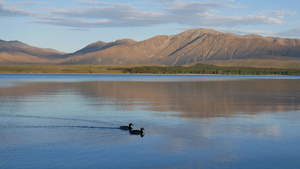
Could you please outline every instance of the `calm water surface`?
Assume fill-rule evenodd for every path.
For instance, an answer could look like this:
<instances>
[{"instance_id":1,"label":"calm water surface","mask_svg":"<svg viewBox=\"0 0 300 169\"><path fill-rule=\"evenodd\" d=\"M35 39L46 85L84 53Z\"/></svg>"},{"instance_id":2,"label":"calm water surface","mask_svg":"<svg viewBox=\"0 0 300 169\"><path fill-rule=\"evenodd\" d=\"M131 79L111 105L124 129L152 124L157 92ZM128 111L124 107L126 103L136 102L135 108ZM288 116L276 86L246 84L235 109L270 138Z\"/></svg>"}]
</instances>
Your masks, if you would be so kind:
<instances>
[{"instance_id":1,"label":"calm water surface","mask_svg":"<svg viewBox=\"0 0 300 169\"><path fill-rule=\"evenodd\" d=\"M51 168L188 168L259 168L263 169L274 168L300 168L300 77L294 76L218 76L178 75L165 76L161 75L73 75L29 74L0 74L0 168L26 168L30 169ZM126 125L130 122L134 124L134 129L145 128L144 138L137 135L130 135L128 131L117 129L121 125Z\"/></svg>"}]
</instances>

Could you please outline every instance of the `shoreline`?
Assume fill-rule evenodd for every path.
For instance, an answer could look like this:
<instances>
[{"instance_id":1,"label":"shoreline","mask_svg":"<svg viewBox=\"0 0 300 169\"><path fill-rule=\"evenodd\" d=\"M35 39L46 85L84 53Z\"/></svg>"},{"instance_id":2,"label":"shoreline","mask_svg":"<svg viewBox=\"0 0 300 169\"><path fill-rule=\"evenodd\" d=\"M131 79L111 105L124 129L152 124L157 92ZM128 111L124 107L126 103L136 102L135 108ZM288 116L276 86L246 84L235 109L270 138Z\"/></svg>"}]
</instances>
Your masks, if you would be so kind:
<instances>
[{"instance_id":1,"label":"shoreline","mask_svg":"<svg viewBox=\"0 0 300 169\"><path fill-rule=\"evenodd\" d=\"M245 67L240 67L218 66L207 64L197 64L192 66L152 66L126 65L122 66L116 65L8 65L0 66L0 74L109 74L131 74L154 75L267 75L271 76L284 75L293 75L300 76L300 69L291 69L269 68Z\"/></svg>"},{"instance_id":2,"label":"shoreline","mask_svg":"<svg viewBox=\"0 0 300 169\"><path fill-rule=\"evenodd\" d=\"M0 73L0 75L23 75L21 74L28 75L141 75L145 76L149 75L149 76L153 75L158 76L187 76L191 75L196 76L259 76L265 76L274 77L279 76L286 77L284 76L300 77L300 75L260 75L244 74L246 75L233 74L227 75L229 74L158 74L140 73Z\"/></svg>"}]
</instances>

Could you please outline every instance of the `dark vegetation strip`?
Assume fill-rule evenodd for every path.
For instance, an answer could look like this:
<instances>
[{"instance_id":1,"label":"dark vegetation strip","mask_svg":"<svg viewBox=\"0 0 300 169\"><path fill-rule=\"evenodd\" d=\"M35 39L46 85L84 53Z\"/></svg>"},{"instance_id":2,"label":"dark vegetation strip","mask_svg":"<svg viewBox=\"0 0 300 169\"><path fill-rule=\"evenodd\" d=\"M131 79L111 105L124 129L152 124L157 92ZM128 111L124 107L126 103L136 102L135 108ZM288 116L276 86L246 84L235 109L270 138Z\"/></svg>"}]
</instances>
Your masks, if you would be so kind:
<instances>
[{"instance_id":1,"label":"dark vegetation strip","mask_svg":"<svg viewBox=\"0 0 300 169\"><path fill-rule=\"evenodd\" d=\"M210 74L233 75L300 75L300 69L273 68L242 67L226 66L217 66L215 65L199 63L193 66L119 66L97 65L18 65L0 66L0 73L88 73L107 74L126 73L137 74L135 73L156 74Z\"/></svg>"},{"instance_id":2,"label":"dark vegetation strip","mask_svg":"<svg viewBox=\"0 0 300 169\"><path fill-rule=\"evenodd\" d=\"M113 70L122 70L123 73L137 73L158 74L211 74L232 75L300 75L300 69L288 69L272 68L268 68L246 67L235 67L219 66L207 64L203 64L199 63L195 65L187 67L188 66L145 66L126 68L116 68Z\"/></svg>"}]
</instances>

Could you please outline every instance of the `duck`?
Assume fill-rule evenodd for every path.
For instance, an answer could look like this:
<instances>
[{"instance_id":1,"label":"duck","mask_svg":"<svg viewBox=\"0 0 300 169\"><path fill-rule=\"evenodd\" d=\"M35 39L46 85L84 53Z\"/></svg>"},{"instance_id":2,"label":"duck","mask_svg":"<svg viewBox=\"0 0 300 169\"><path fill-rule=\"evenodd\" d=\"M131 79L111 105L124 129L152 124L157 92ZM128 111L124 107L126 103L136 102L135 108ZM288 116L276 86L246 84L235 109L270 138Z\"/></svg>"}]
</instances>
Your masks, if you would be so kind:
<instances>
[{"instance_id":1,"label":"duck","mask_svg":"<svg viewBox=\"0 0 300 169\"><path fill-rule=\"evenodd\" d=\"M131 126L133 126L132 122L131 124L130 122L128 126L120 126L119 128L123 130L130 130L131 132L132 128Z\"/></svg>"},{"instance_id":2,"label":"duck","mask_svg":"<svg viewBox=\"0 0 300 169\"><path fill-rule=\"evenodd\" d=\"M143 135L144 131L143 133L144 129L143 127L139 130L130 130L130 134L141 135Z\"/></svg>"}]
</instances>

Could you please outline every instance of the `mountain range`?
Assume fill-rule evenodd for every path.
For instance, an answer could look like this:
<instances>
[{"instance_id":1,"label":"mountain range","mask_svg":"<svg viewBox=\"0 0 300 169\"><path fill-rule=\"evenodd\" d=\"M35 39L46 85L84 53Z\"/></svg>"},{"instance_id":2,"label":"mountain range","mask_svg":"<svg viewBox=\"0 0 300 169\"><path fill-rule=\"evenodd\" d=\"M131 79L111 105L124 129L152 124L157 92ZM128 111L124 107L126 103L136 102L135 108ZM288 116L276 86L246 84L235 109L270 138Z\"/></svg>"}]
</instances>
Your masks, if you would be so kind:
<instances>
[{"instance_id":1,"label":"mountain range","mask_svg":"<svg viewBox=\"0 0 300 169\"><path fill-rule=\"evenodd\" d=\"M265 67L281 67L300 68L300 39L293 39L273 37L264 37L257 35L246 35L242 36L229 33L223 33L208 29L197 29L185 31L179 34L169 36L165 35L156 36L146 40L137 42L131 39L123 39L108 43L100 41L91 44L73 53L63 53L52 49L48 49L33 47L18 41L6 41L0 40L0 64L79 64L121 65L190 65L200 62L221 65L256 66Z\"/></svg>"}]
</instances>

